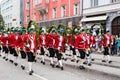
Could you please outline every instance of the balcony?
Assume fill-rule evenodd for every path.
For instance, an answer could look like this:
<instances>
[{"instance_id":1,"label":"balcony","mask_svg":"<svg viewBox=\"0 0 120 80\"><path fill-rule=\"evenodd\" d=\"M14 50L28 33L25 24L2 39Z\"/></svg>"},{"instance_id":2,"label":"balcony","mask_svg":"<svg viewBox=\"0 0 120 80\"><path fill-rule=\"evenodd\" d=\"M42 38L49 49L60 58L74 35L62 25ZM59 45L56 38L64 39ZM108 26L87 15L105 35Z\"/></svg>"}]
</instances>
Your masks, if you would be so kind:
<instances>
[{"instance_id":1,"label":"balcony","mask_svg":"<svg viewBox=\"0 0 120 80\"><path fill-rule=\"evenodd\" d=\"M48 4L50 4L45 2L43 3L37 4L35 7L35 9L39 11L41 15L47 14L48 12Z\"/></svg>"}]
</instances>

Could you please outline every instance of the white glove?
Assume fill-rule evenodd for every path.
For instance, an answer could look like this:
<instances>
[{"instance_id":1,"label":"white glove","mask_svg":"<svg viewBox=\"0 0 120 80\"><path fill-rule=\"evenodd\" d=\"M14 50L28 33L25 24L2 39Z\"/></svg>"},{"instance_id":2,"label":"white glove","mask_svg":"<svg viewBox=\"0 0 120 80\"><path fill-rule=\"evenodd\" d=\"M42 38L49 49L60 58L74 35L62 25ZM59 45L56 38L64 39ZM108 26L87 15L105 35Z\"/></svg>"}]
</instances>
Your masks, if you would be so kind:
<instances>
[{"instance_id":1,"label":"white glove","mask_svg":"<svg viewBox=\"0 0 120 80\"><path fill-rule=\"evenodd\" d=\"M77 52L78 52L78 49L74 50Z\"/></svg>"},{"instance_id":2,"label":"white glove","mask_svg":"<svg viewBox=\"0 0 120 80\"><path fill-rule=\"evenodd\" d=\"M71 47L74 48L74 46Z\"/></svg>"},{"instance_id":3,"label":"white glove","mask_svg":"<svg viewBox=\"0 0 120 80\"><path fill-rule=\"evenodd\" d=\"M28 45L27 43L26 47L30 47L29 43Z\"/></svg>"},{"instance_id":4,"label":"white glove","mask_svg":"<svg viewBox=\"0 0 120 80\"><path fill-rule=\"evenodd\" d=\"M40 50L37 50L37 53L40 53Z\"/></svg>"},{"instance_id":5,"label":"white glove","mask_svg":"<svg viewBox=\"0 0 120 80\"><path fill-rule=\"evenodd\" d=\"M92 44L89 46L92 47Z\"/></svg>"},{"instance_id":6,"label":"white glove","mask_svg":"<svg viewBox=\"0 0 120 80\"><path fill-rule=\"evenodd\" d=\"M60 47L58 47L58 50L60 50Z\"/></svg>"},{"instance_id":7,"label":"white glove","mask_svg":"<svg viewBox=\"0 0 120 80\"><path fill-rule=\"evenodd\" d=\"M31 52L34 52L34 50L31 50Z\"/></svg>"},{"instance_id":8,"label":"white glove","mask_svg":"<svg viewBox=\"0 0 120 80\"><path fill-rule=\"evenodd\" d=\"M20 48L17 49L20 50Z\"/></svg>"}]
</instances>

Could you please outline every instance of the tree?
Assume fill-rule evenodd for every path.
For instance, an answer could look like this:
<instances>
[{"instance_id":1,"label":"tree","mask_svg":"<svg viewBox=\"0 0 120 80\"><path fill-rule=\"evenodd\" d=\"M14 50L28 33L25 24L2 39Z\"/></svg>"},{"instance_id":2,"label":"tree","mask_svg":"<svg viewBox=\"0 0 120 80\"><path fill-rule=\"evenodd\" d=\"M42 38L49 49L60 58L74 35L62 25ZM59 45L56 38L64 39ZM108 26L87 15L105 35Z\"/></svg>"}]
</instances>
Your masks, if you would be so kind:
<instances>
[{"instance_id":1,"label":"tree","mask_svg":"<svg viewBox=\"0 0 120 80\"><path fill-rule=\"evenodd\" d=\"M0 15L0 29L4 29L5 26L3 18L1 14Z\"/></svg>"}]
</instances>

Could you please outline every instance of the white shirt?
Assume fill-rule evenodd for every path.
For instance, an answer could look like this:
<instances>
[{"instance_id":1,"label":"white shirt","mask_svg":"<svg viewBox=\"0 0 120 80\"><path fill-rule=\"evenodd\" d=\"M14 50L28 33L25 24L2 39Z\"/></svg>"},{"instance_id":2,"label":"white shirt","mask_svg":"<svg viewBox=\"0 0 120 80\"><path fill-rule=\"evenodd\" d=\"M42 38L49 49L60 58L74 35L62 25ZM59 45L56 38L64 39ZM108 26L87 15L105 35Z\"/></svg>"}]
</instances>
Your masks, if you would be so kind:
<instances>
[{"instance_id":1,"label":"white shirt","mask_svg":"<svg viewBox=\"0 0 120 80\"><path fill-rule=\"evenodd\" d=\"M34 49L34 37L32 36L30 36L31 45L31 49Z\"/></svg>"},{"instance_id":2,"label":"white shirt","mask_svg":"<svg viewBox=\"0 0 120 80\"><path fill-rule=\"evenodd\" d=\"M61 35L59 39L60 40L59 45L60 46L62 46L62 39L63 39Z\"/></svg>"}]
</instances>

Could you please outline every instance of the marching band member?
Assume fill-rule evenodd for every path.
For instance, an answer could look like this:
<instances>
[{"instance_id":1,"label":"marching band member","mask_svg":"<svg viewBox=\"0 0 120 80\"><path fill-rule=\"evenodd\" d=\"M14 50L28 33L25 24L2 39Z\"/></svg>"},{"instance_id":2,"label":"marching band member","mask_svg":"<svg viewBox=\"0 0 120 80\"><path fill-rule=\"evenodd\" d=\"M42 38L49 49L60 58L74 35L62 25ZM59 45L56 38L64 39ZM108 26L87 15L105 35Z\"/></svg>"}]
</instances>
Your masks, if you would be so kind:
<instances>
[{"instance_id":1,"label":"marching band member","mask_svg":"<svg viewBox=\"0 0 120 80\"><path fill-rule=\"evenodd\" d=\"M0 55L1 57L2 49L1 40L2 34L2 30L0 30Z\"/></svg>"},{"instance_id":2,"label":"marching band member","mask_svg":"<svg viewBox=\"0 0 120 80\"><path fill-rule=\"evenodd\" d=\"M71 55L72 53L72 44L73 46L72 37L72 31L69 27L67 30L66 41L66 53L65 51L66 55Z\"/></svg>"},{"instance_id":3,"label":"marching band member","mask_svg":"<svg viewBox=\"0 0 120 80\"><path fill-rule=\"evenodd\" d=\"M103 47L104 45L104 60L102 60L102 62L106 62L107 59L108 62L109 63L113 62L110 60L110 55L109 57L110 52L110 48L112 44L112 37L109 31L107 31L105 35L104 33L103 43L104 41ZM105 59L106 57L106 61Z\"/></svg>"},{"instance_id":4,"label":"marching band member","mask_svg":"<svg viewBox=\"0 0 120 80\"><path fill-rule=\"evenodd\" d=\"M56 30L53 28L49 34L48 34L46 42L46 47L47 45L50 55L50 64L54 69L54 65L55 66L53 61L55 54L54 48L55 42L55 38L54 37L56 34Z\"/></svg>"},{"instance_id":5,"label":"marching band member","mask_svg":"<svg viewBox=\"0 0 120 80\"><path fill-rule=\"evenodd\" d=\"M32 70L32 63L34 62L36 53L35 54L36 50L36 41L35 28L31 27L27 30L29 31L28 34L26 41L26 50L28 59L29 71L29 75L33 75L31 74L35 71Z\"/></svg>"},{"instance_id":6,"label":"marching band member","mask_svg":"<svg viewBox=\"0 0 120 80\"><path fill-rule=\"evenodd\" d=\"M22 60L21 61L21 67L23 71L25 69L25 65L26 55L25 44L26 42L25 41L27 38L27 33L26 35L27 30L24 28L22 28L21 32L22 30L22 32L20 36L19 51L20 50Z\"/></svg>"},{"instance_id":7,"label":"marching band member","mask_svg":"<svg viewBox=\"0 0 120 80\"><path fill-rule=\"evenodd\" d=\"M18 64L18 56L19 52L18 47L19 49L19 44L21 43L20 39L19 30L18 28L15 28L13 36L11 37L13 41L13 46L12 44L14 58L14 65L17 66Z\"/></svg>"},{"instance_id":8,"label":"marching band member","mask_svg":"<svg viewBox=\"0 0 120 80\"><path fill-rule=\"evenodd\" d=\"M78 36L76 42L76 46L75 47L77 52L77 48L80 54L81 58L80 68L79 66L80 69L85 69L84 65L83 67L83 63L85 60L85 56L86 52L85 51L86 47L85 49L86 41L86 36L85 31L86 30L82 29L80 34Z\"/></svg>"},{"instance_id":9,"label":"marching band member","mask_svg":"<svg viewBox=\"0 0 120 80\"><path fill-rule=\"evenodd\" d=\"M8 43L9 55L9 60L12 64L13 62L13 50L12 45L13 47L13 42L14 42L12 37L14 34L14 28L11 28L11 30L9 34L8 35Z\"/></svg>"},{"instance_id":10,"label":"marching band member","mask_svg":"<svg viewBox=\"0 0 120 80\"><path fill-rule=\"evenodd\" d=\"M86 48L86 51L87 55L86 53L87 57L87 62L88 66L92 66L91 65L92 53L91 55L92 51L91 49L94 47L95 43L95 39L93 35L91 34L90 33L90 29L85 30L87 31L86 34L86 46L85 44Z\"/></svg>"},{"instance_id":11,"label":"marching band member","mask_svg":"<svg viewBox=\"0 0 120 80\"><path fill-rule=\"evenodd\" d=\"M40 30L39 41L40 46L39 44L40 48L42 60L41 62L44 66L45 64L45 59L44 61L45 52L46 44L46 40L47 38L45 33L45 29L41 28L43 29Z\"/></svg>"},{"instance_id":12,"label":"marching band member","mask_svg":"<svg viewBox=\"0 0 120 80\"><path fill-rule=\"evenodd\" d=\"M3 49L3 60L4 58L7 62L8 60L8 46L7 48L8 40L8 36L6 31L3 31L3 34L1 38Z\"/></svg>"},{"instance_id":13,"label":"marching band member","mask_svg":"<svg viewBox=\"0 0 120 80\"><path fill-rule=\"evenodd\" d=\"M62 29L61 27L58 31L57 36L55 39L55 44L54 48L56 53L57 59L57 63L56 67L59 68L60 66L61 70L65 69L63 67L62 61L61 57L62 59L62 53L64 52L65 46L65 39L62 35L64 31L63 27Z\"/></svg>"}]
</instances>

